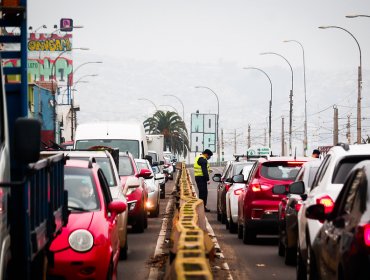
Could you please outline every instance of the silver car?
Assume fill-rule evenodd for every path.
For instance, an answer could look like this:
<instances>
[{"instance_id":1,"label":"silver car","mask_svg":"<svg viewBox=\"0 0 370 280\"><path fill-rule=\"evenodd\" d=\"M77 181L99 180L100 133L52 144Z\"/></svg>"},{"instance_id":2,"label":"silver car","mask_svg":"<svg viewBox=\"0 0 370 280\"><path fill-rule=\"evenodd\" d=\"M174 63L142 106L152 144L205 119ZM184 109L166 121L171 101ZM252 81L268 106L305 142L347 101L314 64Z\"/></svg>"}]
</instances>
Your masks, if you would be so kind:
<instances>
[{"instance_id":1,"label":"silver car","mask_svg":"<svg viewBox=\"0 0 370 280\"><path fill-rule=\"evenodd\" d=\"M159 202L160 196L160 187L158 181L159 180L155 180L154 173L152 168L150 165L149 161L145 159L135 159L135 162L139 171L143 169L147 169L151 171L153 175L149 178L144 180L147 187L148 192L148 196L146 208L149 211L150 217L157 217L159 216L160 206Z\"/></svg>"}]
</instances>

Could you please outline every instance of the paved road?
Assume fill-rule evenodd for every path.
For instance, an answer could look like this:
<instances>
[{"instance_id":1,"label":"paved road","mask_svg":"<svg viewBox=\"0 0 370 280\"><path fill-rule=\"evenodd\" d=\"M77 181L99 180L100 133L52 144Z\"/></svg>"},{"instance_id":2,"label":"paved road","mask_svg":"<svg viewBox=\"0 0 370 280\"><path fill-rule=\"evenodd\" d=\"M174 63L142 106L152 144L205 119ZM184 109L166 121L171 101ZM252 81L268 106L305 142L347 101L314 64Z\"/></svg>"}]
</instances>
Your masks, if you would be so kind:
<instances>
[{"instance_id":1,"label":"paved road","mask_svg":"<svg viewBox=\"0 0 370 280\"><path fill-rule=\"evenodd\" d=\"M160 200L160 214L158 218L148 218L148 228L142 233L132 233L129 228L128 241L128 256L127 260L119 261L117 276L117 280L128 279L139 280L148 279L150 268L153 263L153 257L156 246L159 233L162 225L162 221L168 201L174 185L174 181L168 181L166 184L166 198Z\"/></svg>"},{"instance_id":2,"label":"paved road","mask_svg":"<svg viewBox=\"0 0 370 280\"><path fill-rule=\"evenodd\" d=\"M224 225L217 221L216 211L217 183L211 181L209 186L208 203L208 207L212 211L206 215L214 231L222 251L229 266L233 279L250 279L252 280L259 279L263 280L268 279L279 279L286 280L295 279L295 267L286 266L282 257L279 257L277 251L277 241L276 236L265 236L262 238L258 238L257 243L253 245L247 245L243 244L242 240L238 239L236 234L230 234ZM222 169L223 168L213 167L214 173L221 173ZM189 169L192 175L193 177L193 170Z\"/></svg>"}]
</instances>

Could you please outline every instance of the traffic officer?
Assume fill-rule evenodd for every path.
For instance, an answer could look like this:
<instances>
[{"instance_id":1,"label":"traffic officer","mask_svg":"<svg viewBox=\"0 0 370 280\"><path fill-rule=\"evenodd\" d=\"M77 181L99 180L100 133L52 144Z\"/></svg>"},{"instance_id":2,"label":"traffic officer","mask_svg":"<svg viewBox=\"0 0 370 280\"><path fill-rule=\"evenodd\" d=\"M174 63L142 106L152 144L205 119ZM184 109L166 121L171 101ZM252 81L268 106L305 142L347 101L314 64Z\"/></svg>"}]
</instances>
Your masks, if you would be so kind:
<instances>
[{"instance_id":1,"label":"traffic officer","mask_svg":"<svg viewBox=\"0 0 370 280\"><path fill-rule=\"evenodd\" d=\"M196 181L199 193L199 198L203 200L205 212L210 212L210 210L206 207L207 203L207 199L208 193L207 184L209 180L210 166L208 162L208 161L213 154L211 150L207 149L205 149L202 153L195 158L194 163L194 171L195 181Z\"/></svg>"}]
</instances>

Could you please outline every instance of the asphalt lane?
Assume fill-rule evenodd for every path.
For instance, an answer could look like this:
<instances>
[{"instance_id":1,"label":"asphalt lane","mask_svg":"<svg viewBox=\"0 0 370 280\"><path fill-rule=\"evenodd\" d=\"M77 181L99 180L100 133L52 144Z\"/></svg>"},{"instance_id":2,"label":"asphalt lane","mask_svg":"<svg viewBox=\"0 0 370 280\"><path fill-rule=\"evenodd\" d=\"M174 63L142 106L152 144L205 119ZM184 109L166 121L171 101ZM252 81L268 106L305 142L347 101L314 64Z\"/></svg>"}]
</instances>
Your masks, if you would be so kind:
<instances>
[{"instance_id":1,"label":"asphalt lane","mask_svg":"<svg viewBox=\"0 0 370 280\"><path fill-rule=\"evenodd\" d=\"M155 250L157 244L158 236L162 226L162 220L163 220L167 204L174 185L174 180L169 180L166 184L166 199L160 199L160 213L158 218L148 218L148 228L142 233L133 233L129 225L128 232L128 255L127 260L123 260L119 261L117 275L117 280L128 279L137 280L148 279L149 273L153 263L153 258Z\"/></svg>"},{"instance_id":2,"label":"asphalt lane","mask_svg":"<svg viewBox=\"0 0 370 280\"><path fill-rule=\"evenodd\" d=\"M295 267L291 266L285 266L283 258L278 256L277 240L277 236L258 236L256 244L250 245L243 244L242 240L238 239L236 234L230 234L224 225L217 221L216 208L217 188L217 184L211 180L208 189L208 203L207 207L212 211L206 214L208 220L214 231L226 261L230 269L233 279L259 279L263 280L268 279L277 279L286 280L295 279ZM212 167L214 173L221 173L222 168L218 167ZM193 169L189 168L194 185Z\"/></svg>"}]
</instances>

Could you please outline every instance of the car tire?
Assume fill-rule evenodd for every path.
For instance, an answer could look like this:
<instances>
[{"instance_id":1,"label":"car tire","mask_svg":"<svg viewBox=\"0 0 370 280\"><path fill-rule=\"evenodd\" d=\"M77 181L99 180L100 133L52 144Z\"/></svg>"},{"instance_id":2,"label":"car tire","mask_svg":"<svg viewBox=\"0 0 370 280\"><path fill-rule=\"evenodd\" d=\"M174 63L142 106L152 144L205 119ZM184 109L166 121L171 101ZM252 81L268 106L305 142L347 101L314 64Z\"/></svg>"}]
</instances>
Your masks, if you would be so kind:
<instances>
[{"instance_id":1,"label":"car tire","mask_svg":"<svg viewBox=\"0 0 370 280\"><path fill-rule=\"evenodd\" d=\"M243 229L243 243L246 244L253 244L256 238L256 234L254 230L253 230L247 226L246 222L244 222Z\"/></svg>"},{"instance_id":2,"label":"car tire","mask_svg":"<svg viewBox=\"0 0 370 280\"><path fill-rule=\"evenodd\" d=\"M141 211L140 216L137 221L133 227L133 230L137 233L143 233L145 228L146 228L145 224L146 224L147 217L146 210L144 208L144 202Z\"/></svg>"},{"instance_id":3,"label":"car tire","mask_svg":"<svg viewBox=\"0 0 370 280\"><path fill-rule=\"evenodd\" d=\"M316 260L312 249L308 244L307 252L306 271L306 278L307 280L311 280L318 279L318 275L317 271Z\"/></svg>"},{"instance_id":4,"label":"car tire","mask_svg":"<svg viewBox=\"0 0 370 280\"><path fill-rule=\"evenodd\" d=\"M123 248L120 249L119 259L122 260L127 260L128 247L128 243L127 234L126 235L126 242Z\"/></svg>"},{"instance_id":5,"label":"car tire","mask_svg":"<svg viewBox=\"0 0 370 280\"><path fill-rule=\"evenodd\" d=\"M299 246L297 249L296 257L297 255L296 266L296 279L299 280L306 280L307 278L306 266L302 257L301 252Z\"/></svg>"},{"instance_id":6,"label":"car tire","mask_svg":"<svg viewBox=\"0 0 370 280\"><path fill-rule=\"evenodd\" d=\"M285 247L283 243L282 244L281 239L279 235L278 242L278 255L280 256L284 256L285 254Z\"/></svg>"},{"instance_id":7,"label":"car tire","mask_svg":"<svg viewBox=\"0 0 370 280\"><path fill-rule=\"evenodd\" d=\"M164 185L160 187L160 199L164 199L165 197L165 184L162 184Z\"/></svg>"},{"instance_id":8,"label":"car tire","mask_svg":"<svg viewBox=\"0 0 370 280\"><path fill-rule=\"evenodd\" d=\"M226 224L227 222L227 218L226 214L222 213L221 214L221 222L222 224Z\"/></svg>"},{"instance_id":9,"label":"car tire","mask_svg":"<svg viewBox=\"0 0 370 280\"><path fill-rule=\"evenodd\" d=\"M285 247L285 258L284 260L286 265L295 265L296 263L296 255L297 251L296 248L293 248Z\"/></svg>"},{"instance_id":10,"label":"car tire","mask_svg":"<svg viewBox=\"0 0 370 280\"><path fill-rule=\"evenodd\" d=\"M230 212L229 230L229 232L232 233L236 233L238 228L238 225L235 223L234 223Z\"/></svg>"},{"instance_id":11,"label":"car tire","mask_svg":"<svg viewBox=\"0 0 370 280\"><path fill-rule=\"evenodd\" d=\"M238 223L237 226L237 233L238 239L242 239L243 237L243 226Z\"/></svg>"},{"instance_id":12,"label":"car tire","mask_svg":"<svg viewBox=\"0 0 370 280\"><path fill-rule=\"evenodd\" d=\"M159 216L160 208L159 210L160 206L161 205L157 204L156 209L151 212L150 213L150 217L158 217Z\"/></svg>"}]
</instances>

